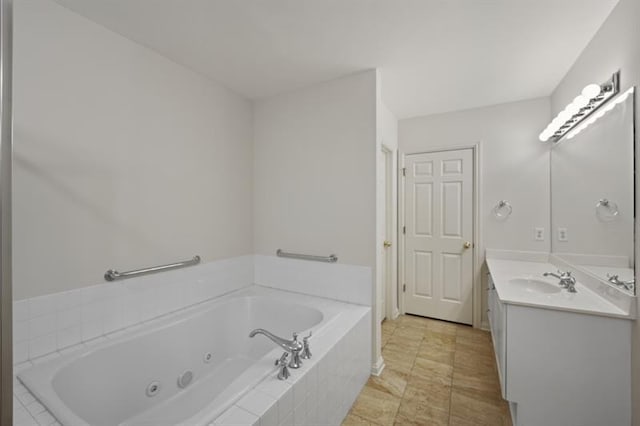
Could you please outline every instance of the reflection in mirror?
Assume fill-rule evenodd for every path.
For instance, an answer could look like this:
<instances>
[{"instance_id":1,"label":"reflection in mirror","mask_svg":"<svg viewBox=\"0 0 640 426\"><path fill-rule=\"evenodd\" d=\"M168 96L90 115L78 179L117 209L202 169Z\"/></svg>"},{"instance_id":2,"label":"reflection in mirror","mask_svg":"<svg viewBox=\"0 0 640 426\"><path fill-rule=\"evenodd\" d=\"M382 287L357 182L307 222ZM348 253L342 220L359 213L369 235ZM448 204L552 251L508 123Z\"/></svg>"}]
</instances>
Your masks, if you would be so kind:
<instances>
[{"instance_id":1,"label":"reflection in mirror","mask_svg":"<svg viewBox=\"0 0 640 426\"><path fill-rule=\"evenodd\" d=\"M566 261L624 291L635 293L634 271L634 91L614 106L614 101L602 110L607 112L570 140L565 138L552 147L551 158L552 252Z\"/></svg>"}]
</instances>

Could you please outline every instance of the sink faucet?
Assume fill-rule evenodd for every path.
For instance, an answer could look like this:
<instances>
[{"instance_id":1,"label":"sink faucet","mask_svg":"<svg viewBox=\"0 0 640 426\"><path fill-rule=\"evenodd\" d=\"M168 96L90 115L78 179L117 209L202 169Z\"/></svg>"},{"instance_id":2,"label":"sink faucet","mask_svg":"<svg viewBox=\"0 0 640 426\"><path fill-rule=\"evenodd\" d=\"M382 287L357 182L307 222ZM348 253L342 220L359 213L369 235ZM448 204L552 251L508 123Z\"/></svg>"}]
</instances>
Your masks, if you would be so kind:
<instances>
[{"instance_id":1,"label":"sink faucet","mask_svg":"<svg viewBox=\"0 0 640 426\"><path fill-rule=\"evenodd\" d=\"M565 288L572 293L576 293L577 291L575 288L576 281L575 277L572 276L570 271L562 272L558 270L558 274L550 272L543 273L543 276L552 276L560 280L559 285Z\"/></svg>"},{"instance_id":2,"label":"sink faucet","mask_svg":"<svg viewBox=\"0 0 640 426\"><path fill-rule=\"evenodd\" d=\"M289 368L297 369L303 364L300 358L300 354L304 348L303 344L298 341L298 333L293 332L293 339L289 340L279 337L264 329L259 328L252 331L249 335L250 339L259 334L264 335L286 351L291 354L291 358L288 364Z\"/></svg>"},{"instance_id":3,"label":"sink faucet","mask_svg":"<svg viewBox=\"0 0 640 426\"><path fill-rule=\"evenodd\" d=\"M632 279L628 281L621 280L619 279L619 275L613 275L607 274L608 281L613 284L617 286L622 287L626 290L631 291L633 291L635 286L635 279Z\"/></svg>"}]
</instances>

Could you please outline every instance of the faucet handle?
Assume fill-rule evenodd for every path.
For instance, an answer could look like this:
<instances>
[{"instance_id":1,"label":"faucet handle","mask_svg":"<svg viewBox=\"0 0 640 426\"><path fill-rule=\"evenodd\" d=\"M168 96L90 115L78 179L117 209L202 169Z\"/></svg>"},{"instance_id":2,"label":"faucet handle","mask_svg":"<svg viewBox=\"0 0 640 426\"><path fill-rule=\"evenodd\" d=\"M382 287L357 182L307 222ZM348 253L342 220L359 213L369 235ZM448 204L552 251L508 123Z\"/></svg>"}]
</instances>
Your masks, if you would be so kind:
<instances>
[{"instance_id":1,"label":"faucet handle","mask_svg":"<svg viewBox=\"0 0 640 426\"><path fill-rule=\"evenodd\" d=\"M310 350L309 341L312 335L312 332L310 331L309 335L304 337L303 340L303 350L301 355L299 356L303 359L309 359L313 356Z\"/></svg>"},{"instance_id":2,"label":"faucet handle","mask_svg":"<svg viewBox=\"0 0 640 426\"><path fill-rule=\"evenodd\" d=\"M284 352L281 357L277 360L275 361L275 365L277 366L282 365L286 365L287 357L288 359L289 354L288 352Z\"/></svg>"},{"instance_id":3,"label":"faucet handle","mask_svg":"<svg viewBox=\"0 0 640 426\"><path fill-rule=\"evenodd\" d=\"M280 370L277 376L278 380L285 380L290 377L290 373L288 368L287 359L289 355L289 353L288 352L284 352L282 356L277 360L275 361L275 365L280 367Z\"/></svg>"}]
</instances>

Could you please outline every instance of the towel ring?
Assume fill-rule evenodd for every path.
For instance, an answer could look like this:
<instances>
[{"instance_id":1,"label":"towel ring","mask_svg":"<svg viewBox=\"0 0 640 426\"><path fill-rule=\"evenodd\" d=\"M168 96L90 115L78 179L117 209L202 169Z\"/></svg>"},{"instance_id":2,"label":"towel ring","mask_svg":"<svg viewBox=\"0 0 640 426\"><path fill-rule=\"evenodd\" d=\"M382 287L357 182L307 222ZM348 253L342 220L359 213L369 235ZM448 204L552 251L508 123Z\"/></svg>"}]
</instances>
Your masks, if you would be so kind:
<instances>
[{"instance_id":1,"label":"towel ring","mask_svg":"<svg viewBox=\"0 0 640 426\"><path fill-rule=\"evenodd\" d=\"M605 198L599 200L595 207L596 207L596 217L601 221L605 222L609 222L614 221L617 217L619 213L618 207L616 203L609 200Z\"/></svg>"},{"instance_id":2,"label":"towel ring","mask_svg":"<svg viewBox=\"0 0 640 426\"><path fill-rule=\"evenodd\" d=\"M493 209L493 214L496 218L501 219L505 219L510 216L513 210L512 206L511 205L508 201L504 200L500 200Z\"/></svg>"}]
</instances>

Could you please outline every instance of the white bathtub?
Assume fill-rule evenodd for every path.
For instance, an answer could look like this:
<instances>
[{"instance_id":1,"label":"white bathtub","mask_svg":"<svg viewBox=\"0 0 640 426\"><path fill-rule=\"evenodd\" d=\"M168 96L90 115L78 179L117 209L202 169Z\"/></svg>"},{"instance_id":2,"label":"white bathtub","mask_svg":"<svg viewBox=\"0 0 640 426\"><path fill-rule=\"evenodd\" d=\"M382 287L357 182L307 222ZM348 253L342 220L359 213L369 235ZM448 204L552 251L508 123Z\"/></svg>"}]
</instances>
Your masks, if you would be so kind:
<instances>
[{"instance_id":1,"label":"white bathtub","mask_svg":"<svg viewBox=\"0 0 640 426\"><path fill-rule=\"evenodd\" d=\"M199 425L209 423L259 382L277 372L273 362L283 351L263 336L247 337L253 328L265 328L281 336L290 337L294 331L302 333L313 330L315 336L329 330L347 304L314 297L253 286L150 322L93 346L83 347L20 373L19 378L25 385L61 423L67 426L84 425ZM193 381L183 389L178 386L178 377L186 371L193 372ZM159 383L159 391L153 396L147 396L148 386L154 382Z\"/></svg>"}]
</instances>

